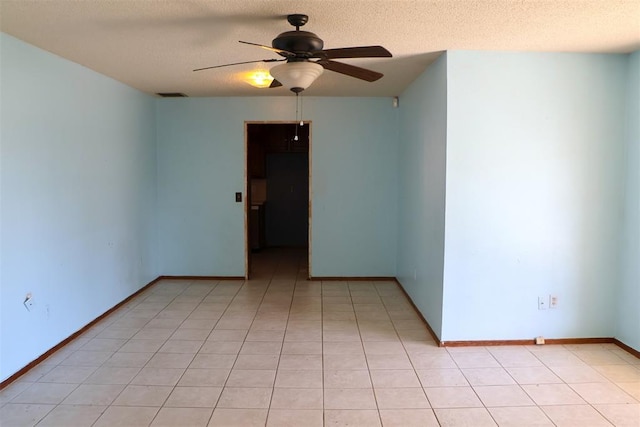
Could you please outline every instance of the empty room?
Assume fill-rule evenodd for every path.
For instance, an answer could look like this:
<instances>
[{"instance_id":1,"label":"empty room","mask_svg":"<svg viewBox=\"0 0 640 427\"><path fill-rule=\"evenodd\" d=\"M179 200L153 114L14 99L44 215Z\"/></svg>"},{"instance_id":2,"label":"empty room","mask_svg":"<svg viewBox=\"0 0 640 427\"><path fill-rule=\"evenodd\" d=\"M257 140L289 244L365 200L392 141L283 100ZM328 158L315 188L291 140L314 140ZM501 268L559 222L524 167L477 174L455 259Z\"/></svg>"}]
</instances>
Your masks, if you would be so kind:
<instances>
[{"instance_id":1,"label":"empty room","mask_svg":"<svg viewBox=\"0 0 640 427\"><path fill-rule=\"evenodd\" d=\"M0 426L33 426L636 426L640 425L640 4L639 0L256 1L0 0Z\"/></svg>"}]
</instances>

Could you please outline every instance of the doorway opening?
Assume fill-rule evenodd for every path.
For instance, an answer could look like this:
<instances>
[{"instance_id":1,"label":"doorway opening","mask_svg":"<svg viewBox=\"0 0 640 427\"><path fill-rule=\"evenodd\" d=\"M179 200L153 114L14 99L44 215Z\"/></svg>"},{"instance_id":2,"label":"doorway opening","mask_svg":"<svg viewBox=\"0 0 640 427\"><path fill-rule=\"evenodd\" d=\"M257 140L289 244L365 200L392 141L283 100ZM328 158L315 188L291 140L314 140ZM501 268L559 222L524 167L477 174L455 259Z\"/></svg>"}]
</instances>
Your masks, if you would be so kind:
<instances>
[{"instance_id":1,"label":"doorway opening","mask_svg":"<svg viewBox=\"0 0 640 427\"><path fill-rule=\"evenodd\" d=\"M246 196L245 209L246 263L245 274L246 278L262 278L266 270L274 272L272 277L285 278L309 278L311 228L310 191L311 186L310 173L310 123L264 123L246 122L245 137L246 168L245 173ZM299 260L297 272L274 270L272 264L285 259L289 262L285 265L291 265L292 257Z\"/></svg>"}]
</instances>

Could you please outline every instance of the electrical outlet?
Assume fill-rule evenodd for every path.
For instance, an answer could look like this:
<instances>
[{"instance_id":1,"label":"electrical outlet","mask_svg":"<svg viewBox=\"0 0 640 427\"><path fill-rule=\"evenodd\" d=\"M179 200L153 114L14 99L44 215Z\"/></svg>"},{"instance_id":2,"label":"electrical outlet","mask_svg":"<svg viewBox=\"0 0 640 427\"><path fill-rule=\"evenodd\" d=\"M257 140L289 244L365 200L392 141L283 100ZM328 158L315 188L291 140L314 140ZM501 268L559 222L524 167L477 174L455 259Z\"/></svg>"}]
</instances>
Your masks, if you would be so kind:
<instances>
[{"instance_id":1,"label":"electrical outlet","mask_svg":"<svg viewBox=\"0 0 640 427\"><path fill-rule=\"evenodd\" d=\"M547 297L540 296L539 298L538 296L538 309L541 310L546 310L547 308Z\"/></svg>"},{"instance_id":2,"label":"electrical outlet","mask_svg":"<svg viewBox=\"0 0 640 427\"><path fill-rule=\"evenodd\" d=\"M549 308L554 309L558 307L558 297L555 295L549 295Z\"/></svg>"},{"instance_id":3,"label":"electrical outlet","mask_svg":"<svg viewBox=\"0 0 640 427\"><path fill-rule=\"evenodd\" d=\"M536 345L543 345L545 344L545 340L543 336L537 336L535 340Z\"/></svg>"}]
</instances>

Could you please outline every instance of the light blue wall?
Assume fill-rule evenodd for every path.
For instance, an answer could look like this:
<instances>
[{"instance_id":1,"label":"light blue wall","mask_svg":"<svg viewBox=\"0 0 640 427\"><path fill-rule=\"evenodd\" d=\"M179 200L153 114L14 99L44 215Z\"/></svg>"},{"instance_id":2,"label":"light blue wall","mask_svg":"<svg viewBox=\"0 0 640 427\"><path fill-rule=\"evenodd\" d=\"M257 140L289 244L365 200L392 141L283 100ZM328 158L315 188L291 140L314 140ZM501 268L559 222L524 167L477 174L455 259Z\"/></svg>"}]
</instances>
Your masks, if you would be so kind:
<instances>
[{"instance_id":1,"label":"light blue wall","mask_svg":"<svg viewBox=\"0 0 640 427\"><path fill-rule=\"evenodd\" d=\"M445 53L413 83L401 94L400 103L398 214L398 246L397 277L436 334L441 336L442 316L445 210L445 182L447 111L447 64Z\"/></svg>"},{"instance_id":2,"label":"light blue wall","mask_svg":"<svg viewBox=\"0 0 640 427\"><path fill-rule=\"evenodd\" d=\"M1 140L0 173L1 214L0 271L0 381L6 378L159 275L154 263L155 225L155 145L153 100L145 95L78 65L62 59L0 33ZM28 291L32 293L35 303L31 313L22 304Z\"/></svg>"},{"instance_id":3,"label":"light blue wall","mask_svg":"<svg viewBox=\"0 0 640 427\"><path fill-rule=\"evenodd\" d=\"M624 132L626 60L625 55L483 52L448 52L448 111L446 209L443 340L523 339L541 335L552 338L569 337L611 337L615 328L616 284L619 278L619 248L620 218L623 195L621 167L624 153ZM553 310L537 310L537 296L558 295L559 307Z\"/></svg>"},{"instance_id":4,"label":"light blue wall","mask_svg":"<svg viewBox=\"0 0 640 427\"><path fill-rule=\"evenodd\" d=\"M244 121L290 121L295 118L295 97L282 97L161 99L157 101L160 269L165 275L244 275L244 206L234 201L234 193L244 191ZM312 173L312 247L311 274L315 276L395 276L396 243L397 114L388 98L304 98L304 119L312 121L311 169Z\"/></svg>"},{"instance_id":5,"label":"light blue wall","mask_svg":"<svg viewBox=\"0 0 640 427\"><path fill-rule=\"evenodd\" d=\"M640 180L640 50L628 56L628 77L626 91L627 96L626 111L626 160L625 201L623 213L621 264L622 271L618 298L616 338L634 348L640 350Z\"/></svg>"}]
</instances>

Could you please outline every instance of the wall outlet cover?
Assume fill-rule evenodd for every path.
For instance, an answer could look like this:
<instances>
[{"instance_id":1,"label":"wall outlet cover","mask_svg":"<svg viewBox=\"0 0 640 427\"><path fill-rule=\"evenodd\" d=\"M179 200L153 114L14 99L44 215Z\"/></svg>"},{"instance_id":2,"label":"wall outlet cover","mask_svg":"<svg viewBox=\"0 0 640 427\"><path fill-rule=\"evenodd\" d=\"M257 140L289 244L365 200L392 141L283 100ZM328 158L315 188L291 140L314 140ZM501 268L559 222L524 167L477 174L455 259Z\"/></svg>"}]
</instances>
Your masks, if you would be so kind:
<instances>
[{"instance_id":1,"label":"wall outlet cover","mask_svg":"<svg viewBox=\"0 0 640 427\"><path fill-rule=\"evenodd\" d=\"M546 310L547 308L547 301L548 301L547 297L540 296L539 298L538 296L538 309L541 310Z\"/></svg>"},{"instance_id":2,"label":"wall outlet cover","mask_svg":"<svg viewBox=\"0 0 640 427\"><path fill-rule=\"evenodd\" d=\"M536 345L543 345L545 344L545 340L543 336L539 336L535 338L535 341Z\"/></svg>"}]
</instances>

